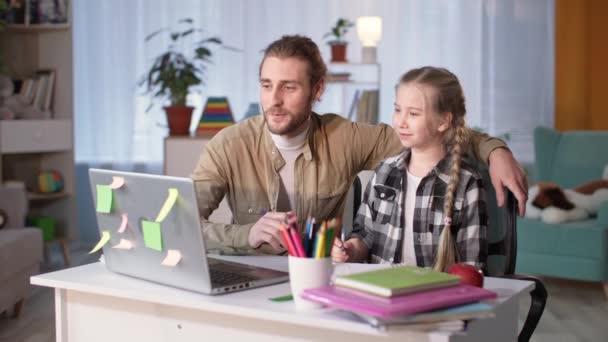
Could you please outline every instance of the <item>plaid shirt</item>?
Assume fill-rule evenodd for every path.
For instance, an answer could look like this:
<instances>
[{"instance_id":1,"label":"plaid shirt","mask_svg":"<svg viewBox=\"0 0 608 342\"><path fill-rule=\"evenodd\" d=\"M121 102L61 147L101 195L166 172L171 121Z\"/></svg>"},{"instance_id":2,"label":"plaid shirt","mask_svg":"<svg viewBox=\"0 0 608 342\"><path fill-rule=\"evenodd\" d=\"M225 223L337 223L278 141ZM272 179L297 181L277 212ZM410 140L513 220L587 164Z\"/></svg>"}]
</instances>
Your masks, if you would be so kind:
<instances>
[{"instance_id":1,"label":"plaid shirt","mask_svg":"<svg viewBox=\"0 0 608 342\"><path fill-rule=\"evenodd\" d=\"M366 189L363 200L356 217L350 237L360 238L370 251L369 261L373 263L401 263L405 222L405 198L407 183L406 168L411 152L407 150L399 155L386 159L378 166ZM482 178L470 165L463 161L460 173L460 180L455 193L451 230L456 238L457 254L457 262L465 262L485 270L487 258L487 216ZM440 234L444 227L444 197L449 179L450 159L447 155L421 181L416 191L413 228L414 246L418 266L429 267L433 266L438 247Z\"/></svg>"}]
</instances>

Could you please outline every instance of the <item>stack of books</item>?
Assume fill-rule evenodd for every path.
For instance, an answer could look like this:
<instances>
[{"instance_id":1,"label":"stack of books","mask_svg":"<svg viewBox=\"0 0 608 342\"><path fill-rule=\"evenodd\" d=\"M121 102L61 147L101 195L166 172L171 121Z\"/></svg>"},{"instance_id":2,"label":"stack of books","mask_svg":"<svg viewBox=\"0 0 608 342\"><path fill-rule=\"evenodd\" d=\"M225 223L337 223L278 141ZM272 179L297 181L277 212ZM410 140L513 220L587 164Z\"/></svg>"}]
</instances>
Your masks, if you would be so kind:
<instances>
[{"instance_id":1,"label":"stack of books","mask_svg":"<svg viewBox=\"0 0 608 342\"><path fill-rule=\"evenodd\" d=\"M333 286L305 290L302 295L303 298L332 307L352 312L369 322L372 326L381 327L397 324L423 323L493 317L493 306L486 303L478 303L479 301L496 297L496 293L482 288L463 284L458 276L414 266L397 266L390 268L337 276Z\"/></svg>"},{"instance_id":2,"label":"stack of books","mask_svg":"<svg viewBox=\"0 0 608 342\"><path fill-rule=\"evenodd\" d=\"M55 70L38 70L33 77L24 79L22 82L19 94L22 103L26 105L31 105L38 110L45 112L51 111L53 93L55 82Z\"/></svg>"}]
</instances>

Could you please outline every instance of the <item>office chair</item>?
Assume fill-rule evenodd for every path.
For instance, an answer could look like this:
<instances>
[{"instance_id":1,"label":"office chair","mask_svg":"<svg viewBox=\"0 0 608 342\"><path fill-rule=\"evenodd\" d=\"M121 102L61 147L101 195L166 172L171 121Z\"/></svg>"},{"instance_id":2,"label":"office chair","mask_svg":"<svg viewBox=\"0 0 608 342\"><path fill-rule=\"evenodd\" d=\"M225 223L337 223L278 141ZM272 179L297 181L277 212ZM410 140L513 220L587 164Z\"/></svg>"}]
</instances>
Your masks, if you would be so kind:
<instances>
[{"instance_id":1,"label":"office chair","mask_svg":"<svg viewBox=\"0 0 608 342\"><path fill-rule=\"evenodd\" d=\"M543 313L547 298L547 291L542 281L535 277L515 274L517 250L517 219L518 207L516 198L512 192L505 189L506 200L504 205L501 209L497 204L495 191L490 179L487 167L477 167L484 179L488 217L488 272L489 276L531 281L535 284L534 290L530 292L531 302L526 319L518 337L519 342L529 341Z\"/></svg>"},{"instance_id":2,"label":"office chair","mask_svg":"<svg viewBox=\"0 0 608 342\"><path fill-rule=\"evenodd\" d=\"M531 304L524 324L518 336L518 342L524 342L529 341L543 313L547 298L547 291L541 280L534 277L515 274L517 250L517 233L516 229L518 208L516 198L510 191L506 190L506 198L505 205L501 208L497 205L495 191L490 179L487 167L478 165L477 169L484 178L484 184L488 217L488 276L507 278L530 281L534 282L535 287L531 294ZM358 175L353 183L353 221L361 203L363 185Z\"/></svg>"}]
</instances>

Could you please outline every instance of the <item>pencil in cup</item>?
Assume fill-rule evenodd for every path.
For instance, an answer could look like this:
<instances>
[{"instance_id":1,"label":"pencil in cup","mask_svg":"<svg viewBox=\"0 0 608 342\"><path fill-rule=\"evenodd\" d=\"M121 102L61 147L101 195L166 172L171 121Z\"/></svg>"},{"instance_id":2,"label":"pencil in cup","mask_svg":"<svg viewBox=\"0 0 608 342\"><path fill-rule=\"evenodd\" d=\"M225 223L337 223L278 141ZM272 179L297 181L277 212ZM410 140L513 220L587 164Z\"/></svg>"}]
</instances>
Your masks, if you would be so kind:
<instances>
[{"instance_id":1,"label":"pencil in cup","mask_svg":"<svg viewBox=\"0 0 608 342\"><path fill-rule=\"evenodd\" d=\"M293 227L291 227L287 229L289 231L295 248L295 252L296 252L298 257L302 257L303 258L307 257L304 248L302 244L302 240L299 232L297 228Z\"/></svg>"},{"instance_id":2,"label":"pencil in cup","mask_svg":"<svg viewBox=\"0 0 608 342\"><path fill-rule=\"evenodd\" d=\"M294 256L298 256L298 253L294 244L293 243L290 233L285 225L281 224L280 228L279 229L281 236L284 240L284 244L287 250L289 255Z\"/></svg>"},{"instance_id":3,"label":"pencil in cup","mask_svg":"<svg viewBox=\"0 0 608 342\"><path fill-rule=\"evenodd\" d=\"M317 241L315 253L315 258L324 258L326 255L325 250L326 250L325 246L325 242L327 237L327 230L326 223L324 220L321 224L321 228L320 229L317 233Z\"/></svg>"}]
</instances>

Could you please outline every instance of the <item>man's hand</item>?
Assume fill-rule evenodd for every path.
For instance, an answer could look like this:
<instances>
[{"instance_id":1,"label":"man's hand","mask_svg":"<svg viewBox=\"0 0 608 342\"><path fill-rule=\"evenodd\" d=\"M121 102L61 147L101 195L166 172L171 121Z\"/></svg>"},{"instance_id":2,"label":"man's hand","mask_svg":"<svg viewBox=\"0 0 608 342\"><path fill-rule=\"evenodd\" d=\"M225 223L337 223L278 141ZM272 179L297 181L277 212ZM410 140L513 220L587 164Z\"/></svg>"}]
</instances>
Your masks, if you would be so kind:
<instances>
[{"instance_id":1,"label":"man's hand","mask_svg":"<svg viewBox=\"0 0 608 342\"><path fill-rule=\"evenodd\" d=\"M291 212L268 212L255 223L250 230L248 239L249 245L253 248L258 248L261 244L266 243L270 244L277 252L283 249L283 241L279 230L282 223L287 222L288 225L297 221L297 217Z\"/></svg>"},{"instance_id":2,"label":"man's hand","mask_svg":"<svg viewBox=\"0 0 608 342\"><path fill-rule=\"evenodd\" d=\"M523 168L514 158L511 152L505 148L497 148L492 151L489 156L489 171L492 183L494 187L496 194L497 203L499 207L503 207L505 200L505 196L503 186L508 188L515 196L518 202L520 216L524 216L525 212L525 206L528 195L528 186L526 176Z\"/></svg>"}]
</instances>

